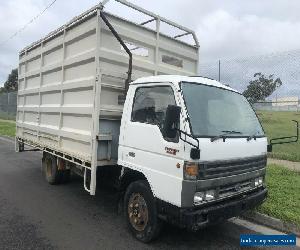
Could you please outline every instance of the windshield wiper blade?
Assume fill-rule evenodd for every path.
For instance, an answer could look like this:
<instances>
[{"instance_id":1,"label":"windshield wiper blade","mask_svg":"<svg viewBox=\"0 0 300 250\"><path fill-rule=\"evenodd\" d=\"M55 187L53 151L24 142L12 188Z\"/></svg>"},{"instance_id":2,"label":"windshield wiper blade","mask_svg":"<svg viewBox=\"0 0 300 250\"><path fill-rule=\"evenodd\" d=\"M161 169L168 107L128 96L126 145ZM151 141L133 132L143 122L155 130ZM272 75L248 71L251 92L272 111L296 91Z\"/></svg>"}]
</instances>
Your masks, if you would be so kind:
<instances>
[{"instance_id":1,"label":"windshield wiper blade","mask_svg":"<svg viewBox=\"0 0 300 250\"><path fill-rule=\"evenodd\" d=\"M223 134L216 136L211 138L211 142L212 142L221 138L223 138L224 142L225 140L225 136L231 134L241 134L241 133L240 131L228 130L224 130L220 132L223 132Z\"/></svg>"},{"instance_id":2,"label":"windshield wiper blade","mask_svg":"<svg viewBox=\"0 0 300 250\"><path fill-rule=\"evenodd\" d=\"M256 138L256 135L251 135L247 137L247 141L249 141L253 139L256 140L257 136Z\"/></svg>"},{"instance_id":3,"label":"windshield wiper blade","mask_svg":"<svg viewBox=\"0 0 300 250\"><path fill-rule=\"evenodd\" d=\"M240 131L228 130L224 130L220 132L222 132L232 134L241 134L241 132Z\"/></svg>"}]
</instances>

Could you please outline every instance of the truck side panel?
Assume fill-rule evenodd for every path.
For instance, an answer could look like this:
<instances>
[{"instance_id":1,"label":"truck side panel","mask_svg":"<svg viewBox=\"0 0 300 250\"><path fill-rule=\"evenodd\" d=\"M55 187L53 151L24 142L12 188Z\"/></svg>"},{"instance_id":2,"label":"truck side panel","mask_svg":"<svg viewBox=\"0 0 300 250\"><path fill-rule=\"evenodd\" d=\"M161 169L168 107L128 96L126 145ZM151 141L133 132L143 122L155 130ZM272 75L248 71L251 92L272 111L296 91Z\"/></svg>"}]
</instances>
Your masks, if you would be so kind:
<instances>
[{"instance_id":1,"label":"truck side panel","mask_svg":"<svg viewBox=\"0 0 300 250\"><path fill-rule=\"evenodd\" d=\"M90 164L97 157L99 165L116 163L117 157L117 150L120 122L123 110L125 82L128 69L128 55L99 16L99 10L94 9L79 18L60 28L50 35L20 52L18 105L17 112L17 139L41 148L47 148L74 157ZM141 77L162 74L170 74L193 75L197 73L198 48L176 40L160 33L158 24L156 31L105 12L106 17L133 54L133 80ZM93 141L95 135L97 136L98 150ZM92 158L96 151L98 156Z\"/></svg>"},{"instance_id":2,"label":"truck side panel","mask_svg":"<svg viewBox=\"0 0 300 250\"><path fill-rule=\"evenodd\" d=\"M40 147L50 148L81 159L85 161L91 161L91 147L92 113L94 105L94 89L96 73L95 57L96 43L96 17L94 16L79 25L64 31L51 39L46 41L26 52L20 58L19 73L18 111L17 120L17 137Z\"/></svg>"}]
</instances>

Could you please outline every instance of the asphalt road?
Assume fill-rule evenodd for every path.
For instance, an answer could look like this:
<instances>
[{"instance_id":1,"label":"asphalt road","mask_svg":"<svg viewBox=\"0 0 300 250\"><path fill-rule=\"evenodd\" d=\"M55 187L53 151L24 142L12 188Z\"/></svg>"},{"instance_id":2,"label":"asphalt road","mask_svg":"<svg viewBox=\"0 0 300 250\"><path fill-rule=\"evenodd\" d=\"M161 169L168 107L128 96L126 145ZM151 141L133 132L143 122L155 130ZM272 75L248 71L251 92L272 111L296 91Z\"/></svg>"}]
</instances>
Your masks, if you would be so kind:
<instances>
[{"instance_id":1,"label":"asphalt road","mask_svg":"<svg viewBox=\"0 0 300 250\"><path fill-rule=\"evenodd\" d=\"M0 139L0 249L120 249L239 249L239 234L255 234L256 232L236 223L228 222L202 230L196 233L191 233L169 225L165 226L159 239L150 244L146 245L135 240L126 229L122 216L117 213L117 195L107 187L98 186L96 196L92 197L83 189L81 178L76 178L66 185L52 186L46 183L41 172L40 166L41 154L37 152L29 152L15 153L13 143L7 139Z\"/></svg>"}]
</instances>

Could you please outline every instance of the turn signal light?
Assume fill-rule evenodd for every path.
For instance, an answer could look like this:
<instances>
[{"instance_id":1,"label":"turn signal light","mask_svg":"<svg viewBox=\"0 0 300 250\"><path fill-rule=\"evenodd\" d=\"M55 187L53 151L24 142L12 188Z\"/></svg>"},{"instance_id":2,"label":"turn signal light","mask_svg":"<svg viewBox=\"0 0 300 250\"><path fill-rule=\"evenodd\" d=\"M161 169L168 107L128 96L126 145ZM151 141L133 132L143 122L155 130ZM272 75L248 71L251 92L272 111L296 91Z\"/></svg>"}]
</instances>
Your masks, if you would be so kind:
<instances>
[{"instance_id":1,"label":"turn signal light","mask_svg":"<svg viewBox=\"0 0 300 250\"><path fill-rule=\"evenodd\" d=\"M184 173L185 179L196 180L198 175L198 163L192 162L185 162Z\"/></svg>"}]
</instances>

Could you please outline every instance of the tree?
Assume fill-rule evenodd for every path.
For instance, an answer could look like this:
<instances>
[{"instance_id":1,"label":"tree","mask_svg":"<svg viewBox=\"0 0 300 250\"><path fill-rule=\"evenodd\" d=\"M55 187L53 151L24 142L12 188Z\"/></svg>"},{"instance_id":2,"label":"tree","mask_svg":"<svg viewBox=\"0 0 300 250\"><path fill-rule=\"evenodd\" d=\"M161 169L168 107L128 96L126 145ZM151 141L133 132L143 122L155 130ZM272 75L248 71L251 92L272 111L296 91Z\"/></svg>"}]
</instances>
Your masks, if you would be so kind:
<instances>
[{"instance_id":1,"label":"tree","mask_svg":"<svg viewBox=\"0 0 300 250\"><path fill-rule=\"evenodd\" d=\"M262 101L273 93L276 89L282 85L282 82L280 78L276 78L274 81L274 76L273 74L266 77L264 74L260 73L255 73L254 76L255 79L251 80L248 85L246 90L242 94L247 98L249 102L253 103L258 101Z\"/></svg>"},{"instance_id":2,"label":"tree","mask_svg":"<svg viewBox=\"0 0 300 250\"><path fill-rule=\"evenodd\" d=\"M18 69L13 69L10 74L9 74L7 79L5 83L4 82L4 86L1 88L1 92L7 92L16 91L18 88Z\"/></svg>"}]
</instances>

